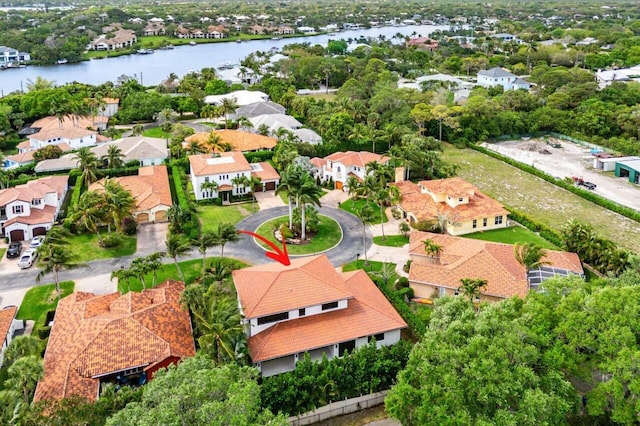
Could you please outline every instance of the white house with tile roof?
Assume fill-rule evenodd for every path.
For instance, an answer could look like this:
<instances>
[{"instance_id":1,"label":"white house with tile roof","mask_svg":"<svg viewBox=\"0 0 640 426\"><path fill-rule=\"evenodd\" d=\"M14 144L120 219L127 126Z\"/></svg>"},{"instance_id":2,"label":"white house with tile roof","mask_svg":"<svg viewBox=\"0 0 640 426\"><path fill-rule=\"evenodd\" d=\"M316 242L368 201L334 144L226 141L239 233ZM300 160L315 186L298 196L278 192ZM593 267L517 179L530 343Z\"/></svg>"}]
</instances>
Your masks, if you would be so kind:
<instances>
[{"instance_id":1,"label":"white house with tile roof","mask_svg":"<svg viewBox=\"0 0 640 426\"><path fill-rule=\"evenodd\" d=\"M333 180L337 189L348 190L347 183L348 178L352 176L361 181L363 181L366 175L366 164L373 162L377 162L383 164L387 164L391 158L386 156L365 151L355 152L351 150L346 152L336 152L324 158L315 158L311 159L311 163L315 166L316 172L314 177L318 177L323 181Z\"/></svg>"}]
</instances>

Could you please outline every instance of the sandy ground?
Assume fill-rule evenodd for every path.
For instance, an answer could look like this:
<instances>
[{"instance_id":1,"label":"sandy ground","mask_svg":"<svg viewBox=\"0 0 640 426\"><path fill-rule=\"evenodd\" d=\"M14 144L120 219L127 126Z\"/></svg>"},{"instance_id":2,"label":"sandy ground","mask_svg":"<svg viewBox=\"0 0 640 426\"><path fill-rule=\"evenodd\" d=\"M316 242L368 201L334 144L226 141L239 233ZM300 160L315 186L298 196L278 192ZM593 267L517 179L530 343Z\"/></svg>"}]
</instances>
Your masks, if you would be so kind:
<instances>
[{"instance_id":1,"label":"sandy ground","mask_svg":"<svg viewBox=\"0 0 640 426\"><path fill-rule=\"evenodd\" d=\"M625 178L617 178L612 174L593 169L593 158L588 148L562 140L550 138L550 141L560 143L562 148L554 148L540 139L517 140L494 143L484 143L482 146L500 153L506 156L526 164L531 165L555 177L562 179L575 176L580 177L597 185L595 193L623 205L640 211L640 186L633 185Z\"/></svg>"}]
</instances>

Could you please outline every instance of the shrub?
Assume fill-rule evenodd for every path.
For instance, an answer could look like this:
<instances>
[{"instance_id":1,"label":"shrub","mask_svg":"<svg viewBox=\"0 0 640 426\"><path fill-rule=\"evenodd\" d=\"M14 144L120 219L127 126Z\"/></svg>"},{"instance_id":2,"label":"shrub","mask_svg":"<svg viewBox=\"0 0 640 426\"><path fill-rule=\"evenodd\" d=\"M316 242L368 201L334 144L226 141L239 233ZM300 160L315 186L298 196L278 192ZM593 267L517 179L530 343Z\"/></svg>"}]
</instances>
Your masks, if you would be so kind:
<instances>
[{"instance_id":1,"label":"shrub","mask_svg":"<svg viewBox=\"0 0 640 426\"><path fill-rule=\"evenodd\" d=\"M122 220L122 228L125 235L135 235L137 230L137 223L136 221L133 217L130 216L126 217Z\"/></svg>"},{"instance_id":2,"label":"shrub","mask_svg":"<svg viewBox=\"0 0 640 426\"><path fill-rule=\"evenodd\" d=\"M51 326L43 326L38 329L38 338L42 340L44 340L48 339L49 336L51 331Z\"/></svg>"},{"instance_id":3,"label":"shrub","mask_svg":"<svg viewBox=\"0 0 640 426\"><path fill-rule=\"evenodd\" d=\"M433 221L419 221L411 223L411 226L415 229L419 231L428 232L432 232L434 228L434 224Z\"/></svg>"},{"instance_id":4,"label":"shrub","mask_svg":"<svg viewBox=\"0 0 640 426\"><path fill-rule=\"evenodd\" d=\"M398 295L404 299L402 300L409 301L414 298L414 290L410 287L406 287L398 291Z\"/></svg>"},{"instance_id":5,"label":"shrub","mask_svg":"<svg viewBox=\"0 0 640 426\"><path fill-rule=\"evenodd\" d=\"M77 181L75 186L71 195L71 199L69 204L68 211L69 213L74 212L76 208L83 190L83 184L81 181Z\"/></svg>"},{"instance_id":6,"label":"shrub","mask_svg":"<svg viewBox=\"0 0 640 426\"><path fill-rule=\"evenodd\" d=\"M399 290L410 287L409 286L409 281L407 277L400 277L397 281L395 286L397 291L398 290Z\"/></svg>"},{"instance_id":7,"label":"shrub","mask_svg":"<svg viewBox=\"0 0 640 426\"><path fill-rule=\"evenodd\" d=\"M403 270L405 273L409 273L410 269L410 268L412 261L410 258L405 264L403 267Z\"/></svg>"},{"instance_id":8,"label":"shrub","mask_svg":"<svg viewBox=\"0 0 640 426\"><path fill-rule=\"evenodd\" d=\"M103 248L111 248L116 247L121 243L121 239L119 235L115 233L111 233L102 237L101 242L100 240L99 245Z\"/></svg>"}]
</instances>

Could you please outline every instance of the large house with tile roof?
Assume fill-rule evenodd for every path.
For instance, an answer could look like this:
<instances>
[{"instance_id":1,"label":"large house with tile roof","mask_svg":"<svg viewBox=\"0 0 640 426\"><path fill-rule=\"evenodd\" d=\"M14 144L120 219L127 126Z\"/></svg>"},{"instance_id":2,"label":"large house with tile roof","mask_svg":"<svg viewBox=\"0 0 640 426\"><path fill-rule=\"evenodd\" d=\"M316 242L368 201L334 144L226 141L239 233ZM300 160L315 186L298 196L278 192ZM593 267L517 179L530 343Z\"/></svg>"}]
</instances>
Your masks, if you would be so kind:
<instances>
[{"instance_id":1,"label":"large house with tile roof","mask_svg":"<svg viewBox=\"0 0 640 426\"><path fill-rule=\"evenodd\" d=\"M48 176L14 187L0 190L0 234L6 237L11 241L18 241L29 240L38 235L44 235L53 225L57 219L68 188L68 176Z\"/></svg>"},{"instance_id":2,"label":"large house with tile roof","mask_svg":"<svg viewBox=\"0 0 640 426\"><path fill-rule=\"evenodd\" d=\"M137 176L127 176L112 178L111 180L117 182L126 190L130 192L136 203L132 214L138 224L163 222L168 220L168 212L172 205L172 201L167 169L165 165L139 167ZM102 190L104 183L104 178L91 184L88 190Z\"/></svg>"},{"instance_id":3,"label":"large house with tile roof","mask_svg":"<svg viewBox=\"0 0 640 426\"><path fill-rule=\"evenodd\" d=\"M540 290L544 280L556 276L566 276L572 274L583 276L584 272L578 254L563 251L547 250L542 260L549 263L529 272L516 260L514 245L417 231L413 231L410 236L409 255L412 260L409 273L409 282L416 298L430 298L447 295L457 295L463 278L487 280L487 285L480 293L480 300L497 301L515 296L525 297L530 290ZM440 251L439 255L425 250L426 239L439 246Z\"/></svg>"},{"instance_id":4,"label":"large house with tile roof","mask_svg":"<svg viewBox=\"0 0 640 426\"><path fill-rule=\"evenodd\" d=\"M248 179L253 175L261 178L261 191L275 190L279 182L280 176L269 162L249 163L240 150L220 153L195 155L189 156L191 181L196 200L221 198L223 202L231 201L231 196L248 194L257 189L235 185L234 181L238 178L244 177ZM211 182L216 184L212 188Z\"/></svg>"},{"instance_id":5,"label":"large house with tile roof","mask_svg":"<svg viewBox=\"0 0 640 426\"><path fill-rule=\"evenodd\" d=\"M233 271L233 280L237 291L240 310L248 340L249 352L252 360L263 376L270 376L295 369L296 364L306 352L316 362L325 356L330 359L363 346L375 338L378 346L396 344L400 339L401 330L407 325L364 271L338 272L325 255L293 259L290 266L274 263Z\"/></svg>"},{"instance_id":6,"label":"large house with tile roof","mask_svg":"<svg viewBox=\"0 0 640 426\"><path fill-rule=\"evenodd\" d=\"M113 31L109 34L101 34L87 45L87 50L110 51L121 49L133 46L137 41L136 33L132 30L117 28L112 28Z\"/></svg>"},{"instance_id":7,"label":"large house with tile roof","mask_svg":"<svg viewBox=\"0 0 640 426\"><path fill-rule=\"evenodd\" d=\"M75 395L94 401L98 399L102 382L137 385L153 379L153 374L160 369L195 355L195 348L189 311L184 310L180 302L180 295L184 289L184 284L176 281L167 281L152 289L124 294L114 293L103 295L81 292L76 292L60 300L44 357L44 377L39 381L35 392L34 401L47 400L57 400Z\"/></svg>"},{"instance_id":8,"label":"large house with tile roof","mask_svg":"<svg viewBox=\"0 0 640 426\"><path fill-rule=\"evenodd\" d=\"M353 151L346 152L336 152L324 158L313 158L310 162L316 167L315 177L319 177L321 181L327 181L332 180L335 184L336 189L348 190L347 180L352 176L362 182L366 175L366 164L373 162L377 162L383 164L387 164L391 158L386 156L366 151L355 152Z\"/></svg>"},{"instance_id":9,"label":"large house with tile roof","mask_svg":"<svg viewBox=\"0 0 640 426\"><path fill-rule=\"evenodd\" d=\"M277 139L270 137L244 131L227 129L223 130L215 130L211 132L197 132L186 138L183 145L186 149L193 142L197 143L204 150L209 151L210 149L208 141L211 135L219 136L221 143L226 143L230 145L234 151L250 152L266 150L271 150L277 145ZM216 147L213 152L220 152L220 150Z\"/></svg>"},{"instance_id":10,"label":"large house with tile roof","mask_svg":"<svg viewBox=\"0 0 640 426\"><path fill-rule=\"evenodd\" d=\"M3 339L0 348L0 367L2 367L4 358L4 352L11 342L17 329L22 329L23 321L16 319L18 308L15 306L6 306L0 310L0 338Z\"/></svg>"},{"instance_id":11,"label":"large house with tile roof","mask_svg":"<svg viewBox=\"0 0 640 426\"><path fill-rule=\"evenodd\" d=\"M104 130L108 121L108 117L104 116L89 117L85 116L64 117L60 119L54 116L50 116L37 120L29 127L37 131L28 136L28 145L25 143L18 146L20 152L30 150L40 149L49 145L57 145L62 143L66 143L73 149L92 146L98 144L97 134L97 130Z\"/></svg>"},{"instance_id":12,"label":"large house with tile roof","mask_svg":"<svg viewBox=\"0 0 640 426\"><path fill-rule=\"evenodd\" d=\"M404 217L412 223L419 222L433 222L436 226L439 220L444 220L445 231L452 235L460 235L479 231L503 228L507 227L507 218L508 212L498 201L494 200L478 190L474 185L459 177L453 178L415 182L401 180L392 184L398 188L400 195L399 208L402 212Z\"/></svg>"}]
</instances>

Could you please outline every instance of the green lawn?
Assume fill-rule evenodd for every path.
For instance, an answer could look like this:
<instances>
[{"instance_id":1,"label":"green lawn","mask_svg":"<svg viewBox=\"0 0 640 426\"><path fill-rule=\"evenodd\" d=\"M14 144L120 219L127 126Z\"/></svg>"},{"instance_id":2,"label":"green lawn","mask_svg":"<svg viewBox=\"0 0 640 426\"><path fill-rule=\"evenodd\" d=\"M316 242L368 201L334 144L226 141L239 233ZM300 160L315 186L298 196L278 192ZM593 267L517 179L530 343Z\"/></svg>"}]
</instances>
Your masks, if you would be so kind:
<instances>
[{"instance_id":1,"label":"green lawn","mask_svg":"<svg viewBox=\"0 0 640 426\"><path fill-rule=\"evenodd\" d=\"M33 335L37 336L37 330L45 326L45 321L47 312L56 308L58 301L56 295L55 284L49 284L34 287L28 290L25 295L22 303L17 314L17 319L28 320L35 320ZM64 281L60 283L61 293L61 297L65 297L73 292L75 284L73 281Z\"/></svg>"},{"instance_id":2,"label":"green lawn","mask_svg":"<svg viewBox=\"0 0 640 426\"><path fill-rule=\"evenodd\" d=\"M600 235L636 252L640 252L640 227L637 222L598 206L576 195L532 175L484 154L468 149L459 149L444 143L444 160L458 166L458 175L476 185L482 191L504 204L557 231L571 218L592 225Z\"/></svg>"},{"instance_id":3,"label":"green lawn","mask_svg":"<svg viewBox=\"0 0 640 426\"><path fill-rule=\"evenodd\" d=\"M512 244L521 243L534 243L546 249L558 249L558 247L531 231L520 226L514 226L508 228L484 231L463 235L463 237L480 240L504 243Z\"/></svg>"},{"instance_id":4,"label":"green lawn","mask_svg":"<svg viewBox=\"0 0 640 426\"><path fill-rule=\"evenodd\" d=\"M252 208L252 202L235 205L223 206L210 205L198 206L198 216L201 225L202 231L206 231L214 229L218 223L223 223L223 222L235 224L244 218L258 211L259 207L257 202L255 203L255 207Z\"/></svg>"},{"instance_id":5,"label":"green lawn","mask_svg":"<svg viewBox=\"0 0 640 426\"><path fill-rule=\"evenodd\" d=\"M374 244L382 246L395 247L401 247L409 243L409 238L402 235L389 235L384 238L384 240L382 236L377 236L373 237Z\"/></svg>"},{"instance_id":6,"label":"green lawn","mask_svg":"<svg viewBox=\"0 0 640 426\"><path fill-rule=\"evenodd\" d=\"M202 258L178 262L185 277L185 284L191 284L202 272ZM182 280L174 262L163 265L157 273L156 284L162 283L164 281L169 279L178 280ZM249 266L245 263L236 259L224 258L233 264L233 269L240 269ZM142 291L142 283L137 279L134 278L130 280L131 291ZM118 282L118 290L122 292L129 291L125 282ZM150 273L145 279L147 287L152 284L153 279ZM207 257L207 266L210 264L213 257Z\"/></svg>"},{"instance_id":7,"label":"green lawn","mask_svg":"<svg viewBox=\"0 0 640 426\"><path fill-rule=\"evenodd\" d=\"M1 260L4 256L7 250L6 248L0 248L0 258Z\"/></svg>"},{"instance_id":8,"label":"green lawn","mask_svg":"<svg viewBox=\"0 0 640 426\"><path fill-rule=\"evenodd\" d=\"M383 267L386 262L384 262L369 260L367 266L364 259L360 259L349 263L342 265L342 271L345 272L353 271L358 269L362 269L368 272L377 272L381 271ZM396 265L397 264L391 263L391 264L395 270Z\"/></svg>"},{"instance_id":9,"label":"green lawn","mask_svg":"<svg viewBox=\"0 0 640 426\"><path fill-rule=\"evenodd\" d=\"M69 247L74 257L75 262L83 263L93 260L114 258L132 255L136 252L136 236L123 236L120 246L112 248L103 248L98 245L98 235L91 233L84 233L86 234L73 235L68 239L69 243Z\"/></svg>"},{"instance_id":10,"label":"green lawn","mask_svg":"<svg viewBox=\"0 0 640 426\"><path fill-rule=\"evenodd\" d=\"M149 137L167 139L170 135L171 134L165 132L159 127L152 127L154 128L146 129L143 131L142 136Z\"/></svg>"},{"instance_id":11,"label":"green lawn","mask_svg":"<svg viewBox=\"0 0 640 426\"><path fill-rule=\"evenodd\" d=\"M377 224L381 223L380 209L378 205L374 203L364 199L354 200L350 199L340 204L340 208L353 214L357 216L357 211L360 210L367 202L371 207L373 212L372 219L372 224ZM388 218L384 214L382 223L388 222Z\"/></svg>"},{"instance_id":12,"label":"green lawn","mask_svg":"<svg viewBox=\"0 0 640 426\"><path fill-rule=\"evenodd\" d=\"M309 243L302 245L287 245L287 252L292 255L301 254L310 254L322 252L331 248L338 244L342 236L342 229L336 221L324 215L319 215L320 222L318 228L318 232ZM264 223L257 229L256 233L279 245L282 245L276 239L272 231L284 223L288 223L288 216L283 216L271 220ZM262 246L271 250L267 245L259 242Z\"/></svg>"}]
</instances>

